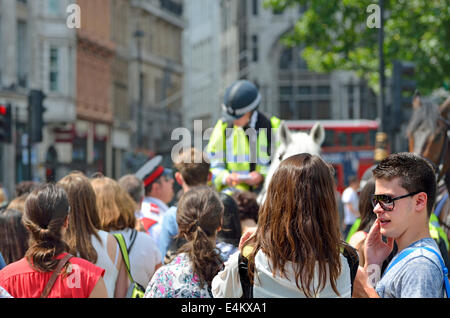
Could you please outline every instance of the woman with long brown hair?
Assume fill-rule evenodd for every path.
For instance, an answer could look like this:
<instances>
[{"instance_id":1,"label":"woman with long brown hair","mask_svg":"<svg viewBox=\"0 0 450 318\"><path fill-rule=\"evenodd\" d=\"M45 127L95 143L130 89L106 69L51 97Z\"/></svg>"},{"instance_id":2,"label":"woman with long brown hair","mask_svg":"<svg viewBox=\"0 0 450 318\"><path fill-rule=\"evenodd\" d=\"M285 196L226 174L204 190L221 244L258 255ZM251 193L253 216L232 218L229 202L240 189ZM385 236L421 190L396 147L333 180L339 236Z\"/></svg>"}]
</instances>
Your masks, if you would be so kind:
<instances>
[{"instance_id":1,"label":"woman with long brown hair","mask_svg":"<svg viewBox=\"0 0 450 318\"><path fill-rule=\"evenodd\" d=\"M218 273L222 266L220 252L216 247L217 232L221 230L224 206L217 193L212 188L205 186L197 186L184 193L179 202L176 217L179 229L178 236L184 238L187 242L178 251L178 255L168 264L163 266L157 271L146 289L145 298L208 298L212 297L210 289L212 279Z\"/></svg>"},{"instance_id":2,"label":"woman with long brown hair","mask_svg":"<svg viewBox=\"0 0 450 318\"><path fill-rule=\"evenodd\" d=\"M100 230L100 220L96 204L96 196L88 178L79 172L74 172L61 179L58 183L67 193L71 208L71 216L68 229L65 234L64 239L68 245L71 253L87 260L106 270L104 278L108 293L108 298L121 298L125 297L129 284L125 264L120 254L119 245L113 236L104 231Z\"/></svg>"},{"instance_id":3,"label":"woman with long brown hair","mask_svg":"<svg viewBox=\"0 0 450 318\"><path fill-rule=\"evenodd\" d=\"M145 233L136 231L137 220L135 216L136 204L129 194L121 187L117 181L107 177L100 176L90 180L96 196L96 204L99 215L100 229L115 234L122 234L128 251L130 263L130 273L134 281L145 288L155 272L161 265L161 256L156 244L152 237Z\"/></svg>"},{"instance_id":4,"label":"woman with long brown hair","mask_svg":"<svg viewBox=\"0 0 450 318\"><path fill-rule=\"evenodd\" d=\"M320 157L306 153L289 157L282 162L273 176L267 191L267 197L259 212L258 225L255 238L247 241L243 251L248 260L248 277L252 287L254 297L351 297L351 276L349 267L345 257L340 253L343 246L340 234L337 207L333 185L333 168L324 162ZM242 297L243 289L235 283L240 281L238 266L240 256L236 254L231 257L224 270L215 277L213 283L213 297Z\"/></svg>"},{"instance_id":5,"label":"woman with long brown hair","mask_svg":"<svg viewBox=\"0 0 450 318\"><path fill-rule=\"evenodd\" d=\"M23 258L28 248L28 232L22 222L22 212L8 208L7 210L0 212L0 252L4 259L6 264L9 264L17 261Z\"/></svg>"},{"instance_id":6,"label":"woman with long brown hair","mask_svg":"<svg viewBox=\"0 0 450 318\"><path fill-rule=\"evenodd\" d=\"M359 211L361 218L360 224L356 232L349 239L348 243L358 251L359 258L359 262L360 266L364 266L365 261L364 258L364 244L367 236L374 222L376 221L377 217L373 210L373 206L371 201L371 197L375 192L375 182L373 178L370 178L367 182L362 189L359 196Z\"/></svg>"},{"instance_id":7,"label":"woman with long brown hair","mask_svg":"<svg viewBox=\"0 0 450 318\"><path fill-rule=\"evenodd\" d=\"M70 216L70 207L67 195L61 187L51 184L47 184L33 191L28 197L25 204L25 212L23 216L23 222L30 235L29 247L23 259L9 265L0 271L0 285L15 298L36 298L40 297L61 298L70 298L107 297L107 291L103 280L104 270L88 261L77 257L72 257L67 253L69 248L63 240L64 234L67 230ZM58 276L54 275L63 263L62 272ZM53 285L48 284L52 277L56 278Z\"/></svg>"}]
</instances>

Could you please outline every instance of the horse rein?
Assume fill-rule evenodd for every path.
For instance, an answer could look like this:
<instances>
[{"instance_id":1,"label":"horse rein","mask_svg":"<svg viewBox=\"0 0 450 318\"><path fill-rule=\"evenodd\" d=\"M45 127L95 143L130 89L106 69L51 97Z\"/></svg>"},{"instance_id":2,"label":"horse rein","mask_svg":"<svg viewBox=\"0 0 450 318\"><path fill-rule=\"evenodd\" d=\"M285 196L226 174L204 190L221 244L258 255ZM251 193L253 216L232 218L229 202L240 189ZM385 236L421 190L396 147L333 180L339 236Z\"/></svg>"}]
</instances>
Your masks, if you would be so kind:
<instances>
[{"instance_id":1,"label":"horse rein","mask_svg":"<svg viewBox=\"0 0 450 318\"><path fill-rule=\"evenodd\" d=\"M447 151L449 138L448 137L448 132L450 128L450 121L447 120L441 116L437 119L445 124L445 127L444 140L440 154L439 160L437 166L438 170L436 174L437 176L437 182L439 182L443 175L442 171L443 171L444 162Z\"/></svg>"}]
</instances>

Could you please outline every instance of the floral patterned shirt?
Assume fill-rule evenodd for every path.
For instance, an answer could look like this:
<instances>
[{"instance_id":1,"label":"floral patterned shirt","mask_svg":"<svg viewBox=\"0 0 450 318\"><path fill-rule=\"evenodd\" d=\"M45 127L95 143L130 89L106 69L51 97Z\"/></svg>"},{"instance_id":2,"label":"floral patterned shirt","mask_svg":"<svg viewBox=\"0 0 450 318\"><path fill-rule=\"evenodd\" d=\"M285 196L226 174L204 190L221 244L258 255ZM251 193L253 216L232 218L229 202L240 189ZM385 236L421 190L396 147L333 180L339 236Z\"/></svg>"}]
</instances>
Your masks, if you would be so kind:
<instances>
[{"instance_id":1,"label":"floral patterned shirt","mask_svg":"<svg viewBox=\"0 0 450 318\"><path fill-rule=\"evenodd\" d=\"M207 285L201 286L197 275L193 273L193 268L188 256L186 253L181 253L176 256L171 263L163 266L157 270L146 289L144 298L212 298L212 295Z\"/></svg>"}]
</instances>

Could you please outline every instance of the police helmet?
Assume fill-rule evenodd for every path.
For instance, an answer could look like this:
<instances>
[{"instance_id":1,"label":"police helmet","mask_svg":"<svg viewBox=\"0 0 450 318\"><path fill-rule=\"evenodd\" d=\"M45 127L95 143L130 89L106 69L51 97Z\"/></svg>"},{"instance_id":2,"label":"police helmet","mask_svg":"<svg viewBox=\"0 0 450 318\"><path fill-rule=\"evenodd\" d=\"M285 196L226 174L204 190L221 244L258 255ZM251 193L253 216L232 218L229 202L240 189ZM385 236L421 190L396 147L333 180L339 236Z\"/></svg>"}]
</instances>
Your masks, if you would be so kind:
<instances>
[{"instance_id":1,"label":"police helmet","mask_svg":"<svg viewBox=\"0 0 450 318\"><path fill-rule=\"evenodd\" d=\"M257 109L260 106L261 96L256 86L252 83L246 80L239 80L234 83L229 87L227 89L224 96L224 102L222 105L222 109L224 118L228 121L233 121L239 119L247 113Z\"/></svg>"}]
</instances>

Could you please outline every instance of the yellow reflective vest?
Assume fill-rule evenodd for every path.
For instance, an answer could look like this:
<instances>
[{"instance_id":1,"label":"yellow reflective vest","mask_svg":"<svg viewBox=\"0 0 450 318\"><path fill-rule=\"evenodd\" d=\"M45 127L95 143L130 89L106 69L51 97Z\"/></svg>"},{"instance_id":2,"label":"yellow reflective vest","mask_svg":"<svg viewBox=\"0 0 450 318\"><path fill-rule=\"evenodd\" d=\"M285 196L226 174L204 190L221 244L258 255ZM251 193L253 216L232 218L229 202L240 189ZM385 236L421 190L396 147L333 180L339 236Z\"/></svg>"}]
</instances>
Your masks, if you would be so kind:
<instances>
[{"instance_id":1,"label":"yellow reflective vest","mask_svg":"<svg viewBox=\"0 0 450 318\"><path fill-rule=\"evenodd\" d=\"M236 126L230 127L227 122L219 120L213 130L206 151L211 163L211 170L213 177L213 183L218 191L222 191L229 186L225 182L226 177L231 173L235 172L243 175L248 174L251 170L259 173L264 177L266 176L270 165L270 161L268 135L273 132L260 128L255 136L247 132L241 127ZM281 123L280 119L273 117L270 120L271 128L277 130ZM245 183L241 183L235 187L237 190L246 191L250 190L250 186ZM250 144L257 149L251 151ZM251 143L250 140L254 140L256 137L256 142ZM254 165L254 169L252 169L252 162Z\"/></svg>"}]
</instances>

